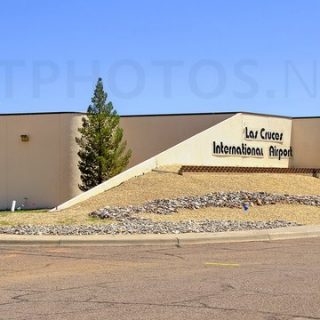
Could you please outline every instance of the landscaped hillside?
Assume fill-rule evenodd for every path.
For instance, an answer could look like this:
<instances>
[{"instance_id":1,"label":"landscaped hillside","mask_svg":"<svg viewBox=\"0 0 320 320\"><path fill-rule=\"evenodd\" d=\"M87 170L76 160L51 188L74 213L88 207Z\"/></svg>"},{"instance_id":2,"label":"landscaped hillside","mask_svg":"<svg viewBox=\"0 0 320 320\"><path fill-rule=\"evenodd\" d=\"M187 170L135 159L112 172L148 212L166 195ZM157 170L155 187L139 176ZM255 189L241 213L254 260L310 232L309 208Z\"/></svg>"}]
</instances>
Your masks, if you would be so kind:
<instances>
[{"instance_id":1,"label":"landscaped hillside","mask_svg":"<svg viewBox=\"0 0 320 320\"><path fill-rule=\"evenodd\" d=\"M177 168L165 168L131 179L117 187L102 193L61 212L19 212L0 215L0 224L5 225L30 224L75 224L110 223L110 220L93 219L88 217L88 213L107 206L123 206L143 204L147 201L157 199L173 199L177 197L196 195L204 195L211 192L221 192L244 191L299 195L320 195L320 179L302 175L276 174L250 174L198 173L186 173L182 176L177 174ZM260 206L252 206L246 214L241 208L203 208L195 210L183 209L172 215L143 214L140 216L156 221L172 221L199 220L207 219L214 220L260 221L279 220L293 221L304 224L320 224L320 207L294 204L280 204Z\"/></svg>"},{"instance_id":2,"label":"landscaped hillside","mask_svg":"<svg viewBox=\"0 0 320 320\"><path fill-rule=\"evenodd\" d=\"M251 191L255 192L260 191L275 193L299 195L320 195L320 180L309 176L282 174L246 174L200 173L187 173L183 175L178 175L175 171L167 169L149 173L143 176L137 177L130 180L117 187L102 193L88 200L78 204L64 211L89 212L107 206L120 206L140 204L153 199L172 198L189 195L200 195L212 192L245 191Z\"/></svg>"}]
</instances>

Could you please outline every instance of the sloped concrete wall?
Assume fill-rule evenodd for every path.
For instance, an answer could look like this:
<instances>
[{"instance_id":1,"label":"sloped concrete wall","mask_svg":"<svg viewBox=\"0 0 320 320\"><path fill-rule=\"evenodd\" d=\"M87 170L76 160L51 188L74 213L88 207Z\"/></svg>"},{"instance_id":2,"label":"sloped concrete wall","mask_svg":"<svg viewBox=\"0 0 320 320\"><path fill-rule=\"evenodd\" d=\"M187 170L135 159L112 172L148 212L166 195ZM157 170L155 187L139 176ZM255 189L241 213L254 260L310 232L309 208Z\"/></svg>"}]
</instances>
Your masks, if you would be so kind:
<instances>
[{"instance_id":1,"label":"sloped concrete wall","mask_svg":"<svg viewBox=\"0 0 320 320\"><path fill-rule=\"evenodd\" d=\"M268 130L281 131L283 134L283 140L280 146L285 148L289 148L291 143L291 119L241 114L237 114L196 135L141 163L129 169L115 177L63 204L60 205L55 209L60 210L67 208L109 189L114 187L131 178L141 175L161 166L172 165L195 165L250 166L289 167L289 159L284 159L280 160L269 157L266 153L263 158L247 157L215 156L212 152L212 145L214 140L219 141L223 141L227 144L237 144L246 143L251 146L256 147L263 145L266 150L275 143L258 141L247 141L245 138L243 128L247 127L259 129L265 126Z\"/></svg>"},{"instance_id":2,"label":"sloped concrete wall","mask_svg":"<svg viewBox=\"0 0 320 320\"><path fill-rule=\"evenodd\" d=\"M263 116L242 114L238 114L206 130L167 150L156 157L158 165L180 164L191 165L218 166L237 166L260 167L289 167L290 158L284 158L280 160L278 158L269 156L269 150L270 146L288 149L291 144L291 131L292 119ZM223 142L224 145L235 146L240 146L244 144L251 147L262 148L264 152L263 157L246 156L226 155L213 155L213 144L214 140L218 143ZM246 140L244 130L245 127L258 131L264 128L269 131L283 132L283 141L280 143L258 140Z\"/></svg>"}]
</instances>

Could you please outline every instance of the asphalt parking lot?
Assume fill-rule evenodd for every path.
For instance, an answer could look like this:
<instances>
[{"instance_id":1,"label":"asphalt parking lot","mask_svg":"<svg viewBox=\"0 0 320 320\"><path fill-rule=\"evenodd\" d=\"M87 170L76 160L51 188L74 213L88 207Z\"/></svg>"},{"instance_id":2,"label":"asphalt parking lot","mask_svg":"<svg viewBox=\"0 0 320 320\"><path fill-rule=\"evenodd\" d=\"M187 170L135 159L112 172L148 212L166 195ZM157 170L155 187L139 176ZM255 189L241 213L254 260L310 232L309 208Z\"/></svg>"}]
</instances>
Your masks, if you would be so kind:
<instances>
[{"instance_id":1,"label":"asphalt parking lot","mask_svg":"<svg viewBox=\"0 0 320 320\"><path fill-rule=\"evenodd\" d=\"M314 239L224 244L192 245L179 248L172 246L98 247L47 247L25 246L0 246L0 320L15 319L49 320L64 319L197 319L320 319L320 238Z\"/></svg>"}]
</instances>

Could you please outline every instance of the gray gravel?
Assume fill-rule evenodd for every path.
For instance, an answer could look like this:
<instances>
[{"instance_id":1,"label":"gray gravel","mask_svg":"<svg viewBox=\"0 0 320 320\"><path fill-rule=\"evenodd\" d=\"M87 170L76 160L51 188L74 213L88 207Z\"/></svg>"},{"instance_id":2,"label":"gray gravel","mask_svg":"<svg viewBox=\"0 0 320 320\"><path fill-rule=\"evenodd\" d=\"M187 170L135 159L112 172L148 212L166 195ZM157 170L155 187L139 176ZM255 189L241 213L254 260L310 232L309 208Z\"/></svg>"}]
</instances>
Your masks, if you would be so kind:
<instances>
[{"instance_id":1,"label":"gray gravel","mask_svg":"<svg viewBox=\"0 0 320 320\"><path fill-rule=\"evenodd\" d=\"M180 209L196 209L208 207L217 207L240 208L245 204L250 206L259 205L269 205L278 203L293 204L300 204L312 206L320 206L320 196L305 196L281 194L273 194L262 192L219 192L203 195L205 196L189 196L172 199L160 199L147 202L139 206L115 207L107 207L93 212L89 214L90 216L103 219L111 219L116 222L109 224L85 225L47 225L45 226L29 225L10 227L0 227L0 233L5 234L32 235L81 235L104 234L168 234L191 233L212 232L235 231L261 229L271 229L292 226L296 226L300 225L294 222L277 220L279 221L213 221L213 220L173 222L154 222L150 219L146 219L139 217L139 213L170 214L174 214Z\"/></svg>"},{"instance_id":2,"label":"gray gravel","mask_svg":"<svg viewBox=\"0 0 320 320\"><path fill-rule=\"evenodd\" d=\"M189 196L172 199L159 199L147 202L142 205L122 207L106 207L95 211L89 214L91 217L97 217L102 219L109 218L116 220L124 218L129 218L134 215L147 212L157 214L171 214L175 213L180 209L191 209L191 210L208 207L217 207L240 208L246 203L251 206L258 205L270 205L279 203L290 204L300 204L312 206L320 206L320 196L314 196L279 194L274 194L262 192L222 192L212 193L201 196Z\"/></svg>"},{"instance_id":3,"label":"gray gravel","mask_svg":"<svg viewBox=\"0 0 320 320\"><path fill-rule=\"evenodd\" d=\"M190 233L213 232L235 231L259 229L273 229L282 227L295 226L300 225L293 222L281 221L274 221L268 222L258 221L254 222L246 221L218 221L206 220L202 221L168 222L153 222L148 219L125 218L121 221L113 224L97 225L88 225L70 226L64 225L48 226L41 226L29 225L13 227L0 227L0 233L5 234L30 235L81 235L104 234L173 234Z\"/></svg>"}]
</instances>

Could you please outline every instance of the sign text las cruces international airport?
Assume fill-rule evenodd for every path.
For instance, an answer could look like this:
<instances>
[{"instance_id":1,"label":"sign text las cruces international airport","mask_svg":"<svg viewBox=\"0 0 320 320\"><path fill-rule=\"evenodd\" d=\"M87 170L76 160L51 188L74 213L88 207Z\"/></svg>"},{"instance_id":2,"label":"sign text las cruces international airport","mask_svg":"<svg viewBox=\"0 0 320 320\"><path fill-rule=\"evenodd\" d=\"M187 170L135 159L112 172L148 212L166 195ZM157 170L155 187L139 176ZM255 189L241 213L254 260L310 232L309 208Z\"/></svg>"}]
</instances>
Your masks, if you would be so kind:
<instances>
[{"instance_id":1,"label":"sign text las cruces international airport","mask_svg":"<svg viewBox=\"0 0 320 320\"><path fill-rule=\"evenodd\" d=\"M267 153L269 158L275 158L279 160L283 159L287 159L293 157L293 150L291 146L287 148L281 147L278 145L283 143L284 134L283 132L268 130L266 128L254 129L249 128L245 127L243 131L244 139L248 141L254 141L274 143L268 147ZM221 141L213 141L213 154L221 156L230 156L253 157L258 157L263 158L265 154L265 146L251 146L246 143L242 143L241 145L232 145L226 144Z\"/></svg>"}]
</instances>

